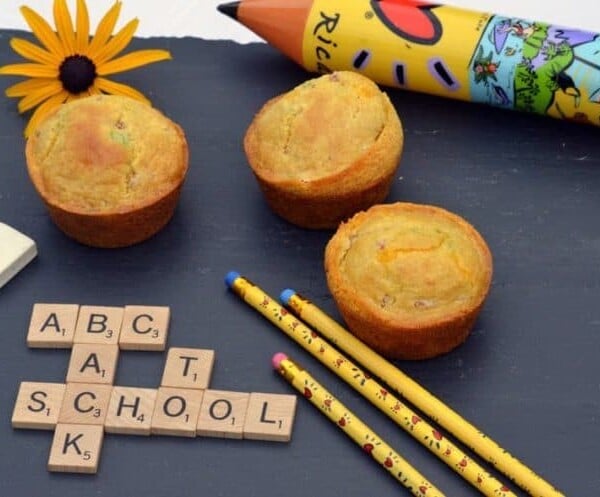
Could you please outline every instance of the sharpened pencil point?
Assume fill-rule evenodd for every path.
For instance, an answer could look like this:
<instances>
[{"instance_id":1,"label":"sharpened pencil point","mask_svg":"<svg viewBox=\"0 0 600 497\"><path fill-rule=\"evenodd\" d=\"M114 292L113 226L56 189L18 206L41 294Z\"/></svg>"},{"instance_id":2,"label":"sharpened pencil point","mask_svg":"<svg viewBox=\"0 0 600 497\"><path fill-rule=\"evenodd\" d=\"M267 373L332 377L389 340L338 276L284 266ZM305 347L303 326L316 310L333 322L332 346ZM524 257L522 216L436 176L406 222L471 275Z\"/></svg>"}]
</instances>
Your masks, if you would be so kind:
<instances>
[{"instance_id":1,"label":"sharpened pencil point","mask_svg":"<svg viewBox=\"0 0 600 497\"><path fill-rule=\"evenodd\" d=\"M217 5L217 10L222 13L235 20L237 20L237 13L240 2L236 1L237 2L232 2L224 4Z\"/></svg>"}]
</instances>

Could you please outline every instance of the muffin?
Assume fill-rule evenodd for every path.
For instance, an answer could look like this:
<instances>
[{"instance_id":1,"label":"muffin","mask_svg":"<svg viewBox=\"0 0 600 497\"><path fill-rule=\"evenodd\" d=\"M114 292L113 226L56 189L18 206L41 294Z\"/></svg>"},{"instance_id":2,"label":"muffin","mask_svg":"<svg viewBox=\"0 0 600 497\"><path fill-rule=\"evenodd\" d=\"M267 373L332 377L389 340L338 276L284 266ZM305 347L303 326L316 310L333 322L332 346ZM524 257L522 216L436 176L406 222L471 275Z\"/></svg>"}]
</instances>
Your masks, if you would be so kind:
<instances>
[{"instance_id":1,"label":"muffin","mask_svg":"<svg viewBox=\"0 0 600 497\"><path fill-rule=\"evenodd\" d=\"M380 202L388 195L403 147L403 132L400 120L388 97L370 79L355 73L342 71L312 79L267 102L254 118L245 135L244 148L249 164L271 209L286 220L301 227L316 229L336 228L340 222L358 211Z\"/></svg>"},{"instance_id":2,"label":"muffin","mask_svg":"<svg viewBox=\"0 0 600 497\"><path fill-rule=\"evenodd\" d=\"M353 334L384 356L393 359L426 359L446 353L463 342L473 326L489 290L492 274L492 256L486 243L479 233L464 219L439 207L398 202L386 205L378 205L357 214L341 225L326 246L324 262L328 286L343 318Z\"/></svg>"},{"instance_id":3,"label":"muffin","mask_svg":"<svg viewBox=\"0 0 600 497\"><path fill-rule=\"evenodd\" d=\"M99 247L123 247L143 241L164 227L173 214L188 167L188 146L181 128L157 110L141 102L122 96L100 95L81 99L62 105L42 122L26 144L26 158L29 175L37 191L45 203L54 222L67 235L84 244Z\"/></svg>"}]
</instances>

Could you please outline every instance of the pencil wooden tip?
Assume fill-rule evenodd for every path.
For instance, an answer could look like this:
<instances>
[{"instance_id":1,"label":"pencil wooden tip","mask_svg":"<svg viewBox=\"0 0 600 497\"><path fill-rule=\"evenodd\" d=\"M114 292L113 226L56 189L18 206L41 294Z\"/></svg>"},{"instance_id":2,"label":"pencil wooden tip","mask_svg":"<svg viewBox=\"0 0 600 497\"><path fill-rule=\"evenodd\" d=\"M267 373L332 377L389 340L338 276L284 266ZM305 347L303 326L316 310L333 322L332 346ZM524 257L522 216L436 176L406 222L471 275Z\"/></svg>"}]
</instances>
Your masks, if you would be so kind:
<instances>
[{"instance_id":1,"label":"pencil wooden tip","mask_svg":"<svg viewBox=\"0 0 600 497\"><path fill-rule=\"evenodd\" d=\"M218 5L217 10L222 13L235 20L237 20L237 16L238 8L241 2L237 1Z\"/></svg>"}]
</instances>

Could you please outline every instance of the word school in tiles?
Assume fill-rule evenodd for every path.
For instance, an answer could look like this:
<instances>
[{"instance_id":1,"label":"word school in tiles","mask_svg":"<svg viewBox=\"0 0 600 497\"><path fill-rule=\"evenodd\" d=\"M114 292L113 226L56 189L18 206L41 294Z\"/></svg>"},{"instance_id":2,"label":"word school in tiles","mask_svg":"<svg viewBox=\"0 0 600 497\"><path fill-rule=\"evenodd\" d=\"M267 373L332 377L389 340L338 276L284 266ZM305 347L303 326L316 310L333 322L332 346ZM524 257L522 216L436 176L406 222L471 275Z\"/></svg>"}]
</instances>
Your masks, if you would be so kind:
<instances>
[{"instance_id":1,"label":"word school in tiles","mask_svg":"<svg viewBox=\"0 0 600 497\"><path fill-rule=\"evenodd\" d=\"M12 428L23 429L54 430L47 470L57 472L97 473L105 433L129 435L165 435L185 437L201 436L286 442L290 440L296 407L296 395L216 390L209 388L215 355L213 350L171 347L168 351L160 385L157 389L114 385L120 350L164 351L166 347L170 314L169 307L134 306L112 307L38 303L34 305L27 337L28 346L34 348L71 348L71 353L65 383L56 383L25 381L20 384L12 417Z\"/></svg>"}]
</instances>

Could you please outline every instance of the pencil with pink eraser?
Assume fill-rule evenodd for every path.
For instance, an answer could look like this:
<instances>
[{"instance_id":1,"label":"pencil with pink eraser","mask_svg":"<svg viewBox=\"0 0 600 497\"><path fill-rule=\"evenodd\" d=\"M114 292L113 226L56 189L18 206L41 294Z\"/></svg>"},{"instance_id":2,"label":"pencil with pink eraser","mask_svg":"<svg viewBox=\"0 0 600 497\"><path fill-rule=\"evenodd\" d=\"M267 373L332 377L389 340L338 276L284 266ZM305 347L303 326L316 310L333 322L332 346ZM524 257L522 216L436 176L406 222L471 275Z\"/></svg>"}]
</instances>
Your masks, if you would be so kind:
<instances>
[{"instance_id":1,"label":"pencil with pink eraser","mask_svg":"<svg viewBox=\"0 0 600 497\"><path fill-rule=\"evenodd\" d=\"M378 435L320 384L314 377L283 353L276 353L272 359L273 367L299 392L314 406L357 444L370 456L415 496L420 497L440 497L444 495L428 481Z\"/></svg>"}]
</instances>

